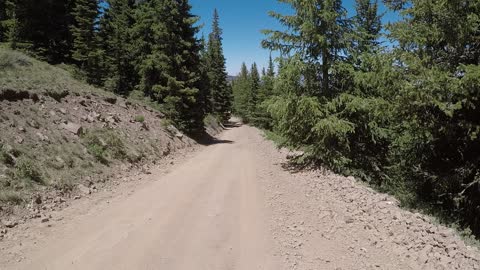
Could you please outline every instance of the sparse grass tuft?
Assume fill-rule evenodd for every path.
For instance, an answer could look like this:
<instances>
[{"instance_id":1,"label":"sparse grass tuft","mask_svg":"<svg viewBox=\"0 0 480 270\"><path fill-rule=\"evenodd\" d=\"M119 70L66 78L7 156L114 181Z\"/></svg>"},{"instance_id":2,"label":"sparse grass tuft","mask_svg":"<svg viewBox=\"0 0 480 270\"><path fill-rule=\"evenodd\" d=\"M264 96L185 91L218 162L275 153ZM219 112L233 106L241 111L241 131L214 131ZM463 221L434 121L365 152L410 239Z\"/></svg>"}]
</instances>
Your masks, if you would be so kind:
<instances>
[{"instance_id":1,"label":"sparse grass tuft","mask_svg":"<svg viewBox=\"0 0 480 270\"><path fill-rule=\"evenodd\" d=\"M137 122L142 123L145 121L145 117L142 115L136 115L134 120Z\"/></svg>"},{"instance_id":2,"label":"sparse grass tuft","mask_svg":"<svg viewBox=\"0 0 480 270\"><path fill-rule=\"evenodd\" d=\"M18 89L23 91L27 91L38 94L45 94L53 98L58 99L63 97L69 93L96 93L102 96L112 95L78 80L74 78L76 72L74 67L63 65L59 67L52 66L47 63L32 58L20 52L0 47L0 85L6 89Z\"/></svg>"},{"instance_id":3,"label":"sparse grass tuft","mask_svg":"<svg viewBox=\"0 0 480 270\"><path fill-rule=\"evenodd\" d=\"M107 165L111 159L123 160L128 159L127 148L120 137L111 130L99 129L100 130L95 130L88 133L83 137L83 139L88 151L95 159L103 164Z\"/></svg>"},{"instance_id":4,"label":"sparse grass tuft","mask_svg":"<svg viewBox=\"0 0 480 270\"><path fill-rule=\"evenodd\" d=\"M30 159L23 158L18 160L15 166L15 177L20 180L20 179L25 180L31 181L40 184L44 184L44 180L42 176L42 174L40 170Z\"/></svg>"},{"instance_id":5,"label":"sparse grass tuft","mask_svg":"<svg viewBox=\"0 0 480 270\"><path fill-rule=\"evenodd\" d=\"M20 193L10 190L0 190L0 202L5 203L10 203L15 204L17 205L22 203L23 201L23 199Z\"/></svg>"}]
</instances>

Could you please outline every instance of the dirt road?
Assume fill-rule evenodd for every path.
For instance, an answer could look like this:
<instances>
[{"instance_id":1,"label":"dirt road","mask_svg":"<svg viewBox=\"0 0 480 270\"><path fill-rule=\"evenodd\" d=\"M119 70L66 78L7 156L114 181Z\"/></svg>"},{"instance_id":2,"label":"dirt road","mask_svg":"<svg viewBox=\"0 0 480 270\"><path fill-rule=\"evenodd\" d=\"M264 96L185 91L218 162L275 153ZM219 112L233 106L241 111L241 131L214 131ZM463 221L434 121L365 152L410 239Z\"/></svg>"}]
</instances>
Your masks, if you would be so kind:
<instances>
[{"instance_id":1,"label":"dirt road","mask_svg":"<svg viewBox=\"0 0 480 270\"><path fill-rule=\"evenodd\" d=\"M153 172L151 181L126 194L120 194L110 201L85 202L81 207L84 213L53 226L55 230L24 251L24 260L4 265L1 269L162 269L170 270L227 269L253 270L260 269L480 269L478 250L466 246L451 230L431 223L426 217L400 210L392 198L377 193L351 179L327 173L315 172L292 173L282 168L286 153L275 149L273 145L262 137L259 131L246 125L226 131L217 143L203 149L184 162L174 167L170 173L162 175Z\"/></svg>"}]
</instances>

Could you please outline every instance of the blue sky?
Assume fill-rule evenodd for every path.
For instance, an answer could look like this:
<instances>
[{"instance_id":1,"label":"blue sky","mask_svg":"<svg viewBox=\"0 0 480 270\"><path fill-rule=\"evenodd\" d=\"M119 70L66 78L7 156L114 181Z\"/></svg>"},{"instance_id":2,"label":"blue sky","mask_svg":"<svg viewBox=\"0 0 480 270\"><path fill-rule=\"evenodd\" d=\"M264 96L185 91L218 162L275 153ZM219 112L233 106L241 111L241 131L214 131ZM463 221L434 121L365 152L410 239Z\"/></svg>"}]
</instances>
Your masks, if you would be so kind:
<instances>
[{"instance_id":1,"label":"blue sky","mask_svg":"<svg viewBox=\"0 0 480 270\"><path fill-rule=\"evenodd\" d=\"M240 1L224 0L191 0L192 9L192 13L201 17L201 23L205 25L201 32L207 37L211 27L211 22L214 8L218 9L220 17L220 22L223 32L224 53L227 60L227 70L230 75L234 75L238 74L242 62L246 62L249 67L254 61L258 64L260 69L265 66L268 61L270 51L262 49L260 44L264 36L260 31L263 29L281 29L281 25L274 19L268 16L268 12L272 10L282 13L291 13L287 5L280 3L275 0L244 0ZM354 0L344 0L344 5L347 9L350 16L354 15ZM385 15L384 20L385 22L397 20L398 16L390 12ZM381 12L387 10L382 5Z\"/></svg>"}]
</instances>

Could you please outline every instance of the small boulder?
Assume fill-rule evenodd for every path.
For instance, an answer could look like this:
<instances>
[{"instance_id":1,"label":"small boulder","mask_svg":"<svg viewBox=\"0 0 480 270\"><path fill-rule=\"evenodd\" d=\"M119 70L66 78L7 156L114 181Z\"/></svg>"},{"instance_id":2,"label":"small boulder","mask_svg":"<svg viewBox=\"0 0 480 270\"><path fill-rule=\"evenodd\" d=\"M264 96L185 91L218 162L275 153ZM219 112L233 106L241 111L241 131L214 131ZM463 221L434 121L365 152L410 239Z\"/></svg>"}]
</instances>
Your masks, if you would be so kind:
<instances>
[{"instance_id":1,"label":"small boulder","mask_svg":"<svg viewBox=\"0 0 480 270\"><path fill-rule=\"evenodd\" d=\"M21 144L25 141L24 140L22 137L18 136L16 136L15 139L15 143L17 144Z\"/></svg>"},{"instance_id":2,"label":"small boulder","mask_svg":"<svg viewBox=\"0 0 480 270\"><path fill-rule=\"evenodd\" d=\"M74 123L69 122L66 124L62 124L62 128L68 131L73 134L78 136L82 135L84 131L82 126Z\"/></svg>"},{"instance_id":3,"label":"small boulder","mask_svg":"<svg viewBox=\"0 0 480 270\"><path fill-rule=\"evenodd\" d=\"M42 204L42 199L41 195L36 195L34 198L34 203L38 204Z\"/></svg>"},{"instance_id":4,"label":"small boulder","mask_svg":"<svg viewBox=\"0 0 480 270\"><path fill-rule=\"evenodd\" d=\"M13 228L17 226L18 226L18 222L16 221L7 221L5 222L4 223L5 227L8 228Z\"/></svg>"},{"instance_id":5,"label":"small boulder","mask_svg":"<svg viewBox=\"0 0 480 270\"><path fill-rule=\"evenodd\" d=\"M35 120L32 120L28 121L28 124L32 127L36 129L39 129L40 128L40 124L36 121Z\"/></svg>"},{"instance_id":6,"label":"small boulder","mask_svg":"<svg viewBox=\"0 0 480 270\"><path fill-rule=\"evenodd\" d=\"M60 108L59 111L63 114L65 115L67 113L66 109L62 108Z\"/></svg>"},{"instance_id":7,"label":"small boulder","mask_svg":"<svg viewBox=\"0 0 480 270\"><path fill-rule=\"evenodd\" d=\"M104 100L109 103L112 104L116 104L117 100L117 98L115 97L105 97Z\"/></svg>"},{"instance_id":8,"label":"small boulder","mask_svg":"<svg viewBox=\"0 0 480 270\"><path fill-rule=\"evenodd\" d=\"M92 193L91 192L90 188L87 187L82 184L79 184L77 187L80 192L84 195L88 195Z\"/></svg>"},{"instance_id":9,"label":"small boulder","mask_svg":"<svg viewBox=\"0 0 480 270\"><path fill-rule=\"evenodd\" d=\"M37 132L36 134L38 138L42 141L47 142L49 142L49 140L48 136L41 134L43 133Z\"/></svg>"}]
</instances>

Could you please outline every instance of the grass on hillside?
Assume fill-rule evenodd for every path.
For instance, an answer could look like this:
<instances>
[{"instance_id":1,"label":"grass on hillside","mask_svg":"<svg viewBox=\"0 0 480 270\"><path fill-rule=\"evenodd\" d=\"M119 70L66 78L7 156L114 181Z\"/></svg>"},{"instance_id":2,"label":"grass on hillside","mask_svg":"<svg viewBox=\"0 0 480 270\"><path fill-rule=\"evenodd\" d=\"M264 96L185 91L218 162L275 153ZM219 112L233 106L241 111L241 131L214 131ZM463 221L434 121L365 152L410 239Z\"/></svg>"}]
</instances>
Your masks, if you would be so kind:
<instances>
[{"instance_id":1,"label":"grass on hillside","mask_svg":"<svg viewBox=\"0 0 480 270\"><path fill-rule=\"evenodd\" d=\"M67 65L53 66L41 61L39 61L20 52L0 47L0 89L7 89L27 91L39 94L45 94L57 98L69 94L94 93L101 96L111 96L112 94L101 90L73 78L70 71L66 70ZM59 68L62 66L66 68Z\"/></svg>"}]
</instances>

